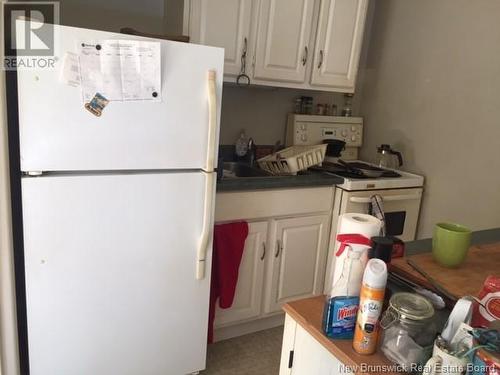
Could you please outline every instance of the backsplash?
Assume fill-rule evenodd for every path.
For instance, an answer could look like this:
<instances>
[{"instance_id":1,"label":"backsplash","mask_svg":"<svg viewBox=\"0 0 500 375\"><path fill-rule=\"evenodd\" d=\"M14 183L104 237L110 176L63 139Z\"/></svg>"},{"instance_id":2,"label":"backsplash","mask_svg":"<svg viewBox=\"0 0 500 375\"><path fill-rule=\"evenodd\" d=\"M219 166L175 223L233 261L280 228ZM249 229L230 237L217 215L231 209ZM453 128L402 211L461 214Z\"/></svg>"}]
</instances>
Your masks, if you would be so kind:
<instances>
[{"instance_id":1,"label":"backsplash","mask_svg":"<svg viewBox=\"0 0 500 375\"><path fill-rule=\"evenodd\" d=\"M220 144L233 144L244 128L248 137L252 137L258 145L266 144L273 145L279 140L284 143L287 115L293 111L294 99L300 96L313 96L315 107L317 103L337 104L340 112L344 102L343 94L291 89L262 87L239 87L232 84L224 84L223 93L220 138ZM354 116L356 113L356 101L354 101Z\"/></svg>"}]
</instances>

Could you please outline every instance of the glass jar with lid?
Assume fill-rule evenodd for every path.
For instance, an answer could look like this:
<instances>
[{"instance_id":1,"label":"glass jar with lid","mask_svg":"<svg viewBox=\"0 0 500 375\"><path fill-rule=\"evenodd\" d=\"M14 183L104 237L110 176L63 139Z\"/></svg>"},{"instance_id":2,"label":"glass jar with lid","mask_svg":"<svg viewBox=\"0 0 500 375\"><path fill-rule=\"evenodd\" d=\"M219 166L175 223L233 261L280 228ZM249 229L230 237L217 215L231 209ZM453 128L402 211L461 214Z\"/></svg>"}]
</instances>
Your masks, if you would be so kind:
<instances>
[{"instance_id":1,"label":"glass jar with lid","mask_svg":"<svg viewBox=\"0 0 500 375\"><path fill-rule=\"evenodd\" d=\"M389 307L384 313L380 323L383 331L381 350L390 360L398 364L409 371L415 365L423 365L431 355L433 343L436 333L436 329L432 318L434 317L434 309L429 300L424 297L414 293L409 293L403 292L394 294L389 301Z\"/></svg>"}]
</instances>

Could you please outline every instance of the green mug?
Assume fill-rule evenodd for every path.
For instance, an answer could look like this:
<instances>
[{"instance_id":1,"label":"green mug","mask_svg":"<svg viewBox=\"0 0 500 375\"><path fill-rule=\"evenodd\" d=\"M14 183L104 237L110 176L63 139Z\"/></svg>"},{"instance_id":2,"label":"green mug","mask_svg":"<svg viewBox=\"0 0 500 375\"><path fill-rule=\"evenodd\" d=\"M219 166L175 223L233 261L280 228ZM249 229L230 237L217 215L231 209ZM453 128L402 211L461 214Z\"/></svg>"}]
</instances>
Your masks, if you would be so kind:
<instances>
[{"instance_id":1,"label":"green mug","mask_svg":"<svg viewBox=\"0 0 500 375\"><path fill-rule=\"evenodd\" d=\"M439 264L445 267L457 267L465 260L471 241L471 230L464 226L452 223L439 223L435 226L432 244L432 252L434 260Z\"/></svg>"}]
</instances>

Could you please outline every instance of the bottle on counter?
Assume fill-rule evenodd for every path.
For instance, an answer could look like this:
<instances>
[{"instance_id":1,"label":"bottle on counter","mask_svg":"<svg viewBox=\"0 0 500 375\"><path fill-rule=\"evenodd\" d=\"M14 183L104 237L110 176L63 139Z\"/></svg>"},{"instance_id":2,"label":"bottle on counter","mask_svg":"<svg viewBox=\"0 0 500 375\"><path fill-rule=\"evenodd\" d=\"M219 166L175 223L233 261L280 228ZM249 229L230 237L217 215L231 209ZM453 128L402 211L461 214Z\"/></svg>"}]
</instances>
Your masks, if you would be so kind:
<instances>
[{"instance_id":1,"label":"bottle on counter","mask_svg":"<svg viewBox=\"0 0 500 375\"><path fill-rule=\"evenodd\" d=\"M384 261L375 258L369 260L364 271L363 280L360 296L360 302L356 322L353 343L353 349L360 354L373 354L376 350L380 327L379 323L383 304L387 279L387 267Z\"/></svg>"},{"instance_id":2,"label":"bottle on counter","mask_svg":"<svg viewBox=\"0 0 500 375\"><path fill-rule=\"evenodd\" d=\"M339 279L334 283L330 292L326 298L323 316L322 327L324 332L328 337L336 339L351 339L354 333L355 322L359 304L359 297L363 273L366 263L366 253L370 246L370 240L363 236L359 235L344 235L344 242L340 244L342 249L347 249L347 255L344 259L342 273Z\"/></svg>"},{"instance_id":3,"label":"bottle on counter","mask_svg":"<svg viewBox=\"0 0 500 375\"><path fill-rule=\"evenodd\" d=\"M235 151L237 156L242 157L246 155L248 150L248 139L245 132L246 131L242 131L239 138L236 140L235 145Z\"/></svg>"}]
</instances>

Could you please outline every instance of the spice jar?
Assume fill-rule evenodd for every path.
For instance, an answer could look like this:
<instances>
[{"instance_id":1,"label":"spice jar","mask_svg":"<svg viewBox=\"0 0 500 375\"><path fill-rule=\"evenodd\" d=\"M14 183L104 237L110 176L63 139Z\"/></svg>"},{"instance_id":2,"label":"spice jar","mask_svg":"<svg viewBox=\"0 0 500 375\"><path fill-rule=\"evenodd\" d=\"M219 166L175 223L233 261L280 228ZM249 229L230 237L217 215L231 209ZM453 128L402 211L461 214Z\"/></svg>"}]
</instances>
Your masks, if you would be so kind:
<instances>
[{"instance_id":1,"label":"spice jar","mask_svg":"<svg viewBox=\"0 0 500 375\"><path fill-rule=\"evenodd\" d=\"M325 108L324 104L317 104L316 109L316 114L319 115L324 115L325 113Z\"/></svg>"},{"instance_id":2,"label":"spice jar","mask_svg":"<svg viewBox=\"0 0 500 375\"><path fill-rule=\"evenodd\" d=\"M384 313L380 322L383 332L381 351L392 361L403 367L405 369L410 370L413 365L423 365L431 355L436 330L433 323L434 309L431 303L425 298L415 293L396 293L391 297L388 308Z\"/></svg>"}]
</instances>

